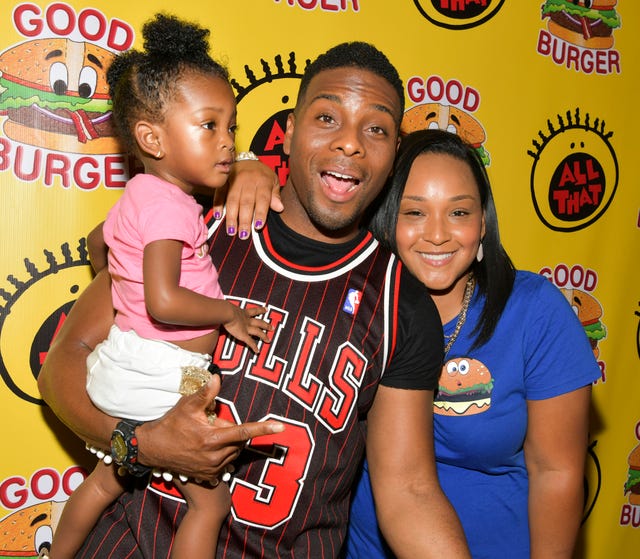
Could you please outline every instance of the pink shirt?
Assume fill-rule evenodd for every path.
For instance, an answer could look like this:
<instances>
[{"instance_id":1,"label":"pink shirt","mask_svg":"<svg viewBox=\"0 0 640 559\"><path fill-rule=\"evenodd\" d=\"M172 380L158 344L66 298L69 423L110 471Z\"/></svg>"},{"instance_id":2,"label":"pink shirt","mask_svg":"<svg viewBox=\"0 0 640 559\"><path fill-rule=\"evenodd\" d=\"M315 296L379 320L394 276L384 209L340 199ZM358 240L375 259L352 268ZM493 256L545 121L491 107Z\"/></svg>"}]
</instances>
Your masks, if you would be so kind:
<instances>
[{"instance_id":1,"label":"pink shirt","mask_svg":"<svg viewBox=\"0 0 640 559\"><path fill-rule=\"evenodd\" d=\"M112 279L112 294L114 306L117 312L115 322L122 331L133 330L142 337L172 341L190 339L212 331L217 325L194 327L170 325L155 321L147 312L144 300L143 273L143 250L146 245L157 240L175 240L183 242L180 286L213 298L224 298L218 282L218 275L209 255L207 243L208 232L203 219L202 208L192 197L173 184L148 174L138 174L129 180L122 196L110 211L104 225L104 237L109 249L109 269Z\"/></svg>"}]
</instances>

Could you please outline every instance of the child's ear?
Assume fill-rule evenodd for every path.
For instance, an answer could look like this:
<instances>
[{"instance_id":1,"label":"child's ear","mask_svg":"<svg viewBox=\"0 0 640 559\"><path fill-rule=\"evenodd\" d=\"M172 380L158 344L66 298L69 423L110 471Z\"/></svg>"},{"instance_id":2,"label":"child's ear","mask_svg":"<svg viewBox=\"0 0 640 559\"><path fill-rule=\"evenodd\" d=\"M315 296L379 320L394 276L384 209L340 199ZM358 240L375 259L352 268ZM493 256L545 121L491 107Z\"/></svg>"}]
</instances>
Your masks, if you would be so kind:
<instances>
[{"instance_id":1,"label":"child's ear","mask_svg":"<svg viewBox=\"0 0 640 559\"><path fill-rule=\"evenodd\" d=\"M164 155L160 139L161 136L157 127L153 124L146 121L138 121L134 126L134 137L142 153L150 156L156 159L161 159Z\"/></svg>"}]
</instances>

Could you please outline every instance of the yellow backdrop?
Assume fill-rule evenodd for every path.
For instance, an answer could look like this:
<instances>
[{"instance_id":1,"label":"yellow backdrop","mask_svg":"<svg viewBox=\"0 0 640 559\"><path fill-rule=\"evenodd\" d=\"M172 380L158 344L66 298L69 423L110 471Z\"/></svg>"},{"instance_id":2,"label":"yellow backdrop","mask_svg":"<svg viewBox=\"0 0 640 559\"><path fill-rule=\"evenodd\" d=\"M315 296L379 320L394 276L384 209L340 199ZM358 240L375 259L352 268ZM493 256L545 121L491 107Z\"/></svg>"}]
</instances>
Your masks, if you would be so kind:
<instances>
[{"instance_id":1,"label":"yellow backdrop","mask_svg":"<svg viewBox=\"0 0 640 559\"><path fill-rule=\"evenodd\" d=\"M82 478L93 459L40 401L35 381L48 347L74 300L91 279L83 239L120 194L131 165L110 138L103 138L99 116L107 101L89 78L89 103L72 117L68 106L55 112L68 122L65 136L60 124L48 129L45 117L69 91L79 91L83 57L92 52L105 65L114 53L139 44L140 25L157 11L167 10L212 28L213 53L229 67L239 104L239 149L253 149L285 179L287 170L280 146L285 112L292 107L305 62L338 42L357 39L375 43L395 62L405 83L407 107L416 122L455 128L482 149L496 193L503 240L518 267L542 273L568 293L590 301L595 313L581 318L594 343L603 376L594 388L594 417L588 465L587 495L579 558L636 557L640 531L640 506L632 505L624 489L630 453L640 441L640 285L637 279L640 242L640 184L634 172L640 123L636 94L640 85L640 4L621 0L615 8L621 23L595 45L581 46L542 16L543 0L525 2L486 0L237 0L149 1L134 3L118 0L72 0L61 2L4 0L0 7L0 412L2 451L0 465L0 557L35 557L38 543L50 537L60 506ZM47 40L59 45L61 60L52 71L41 69L39 53ZM15 98L14 89L35 86L26 103ZM44 107L36 118L26 115L32 104ZM21 529L43 514L30 529Z\"/></svg>"}]
</instances>

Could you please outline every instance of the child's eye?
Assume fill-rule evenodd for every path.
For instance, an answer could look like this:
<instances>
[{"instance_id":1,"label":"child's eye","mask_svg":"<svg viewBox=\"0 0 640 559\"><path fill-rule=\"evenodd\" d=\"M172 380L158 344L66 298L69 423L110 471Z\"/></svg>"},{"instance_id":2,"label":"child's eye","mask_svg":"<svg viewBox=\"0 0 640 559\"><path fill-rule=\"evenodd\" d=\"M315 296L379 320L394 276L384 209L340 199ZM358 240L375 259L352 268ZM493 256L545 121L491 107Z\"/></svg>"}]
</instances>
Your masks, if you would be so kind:
<instances>
[{"instance_id":1,"label":"child's eye","mask_svg":"<svg viewBox=\"0 0 640 559\"><path fill-rule=\"evenodd\" d=\"M216 122L210 121L209 122L205 122L202 126L207 129L210 130L214 130L216 126L215 123Z\"/></svg>"},{"instance_id":2,"label":"child's eye","mask_svg":"<svg viewBox=\"0 0 640 559\"><path fill-rule=\"evenodd\" d=\"M229 127L229 133L235 135L237 131L238 127L238 125L233 125Z\"/></svg>"}]
</instances>

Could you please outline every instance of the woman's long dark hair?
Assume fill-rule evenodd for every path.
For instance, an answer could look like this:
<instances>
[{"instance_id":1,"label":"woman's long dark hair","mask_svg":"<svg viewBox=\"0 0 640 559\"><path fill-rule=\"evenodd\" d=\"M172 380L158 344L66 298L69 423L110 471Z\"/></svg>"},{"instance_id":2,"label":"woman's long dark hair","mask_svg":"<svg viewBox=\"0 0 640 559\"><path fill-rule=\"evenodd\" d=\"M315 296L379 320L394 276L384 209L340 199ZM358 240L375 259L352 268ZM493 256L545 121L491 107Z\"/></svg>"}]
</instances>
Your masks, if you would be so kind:
<instances>
[{"instance_id":1,"label":"woman's long dark hair","mask_svg":"<svg viewBox=\"0 0 640 559\"><path fill-rule=\"evenodd\" d=\"M465 163L471 170L479 191L485 218L485 235L482 240L484 257L480 262L474 259L471 268L475 276L479 292L486 298L479 322L474 331L475 338L473 348L481 346L490 339L511 293L515 277L515 269L500 240L497 215L490 183L484 165L474 149L453 133L433 129L414 132L402 138L394 173L382 196L377 200L369 224L369 228L377 239L386 247L397 253L396 232L400 203L411 167L418 156L427 153L445 154Z\"/></svg>"}]
</instances>

